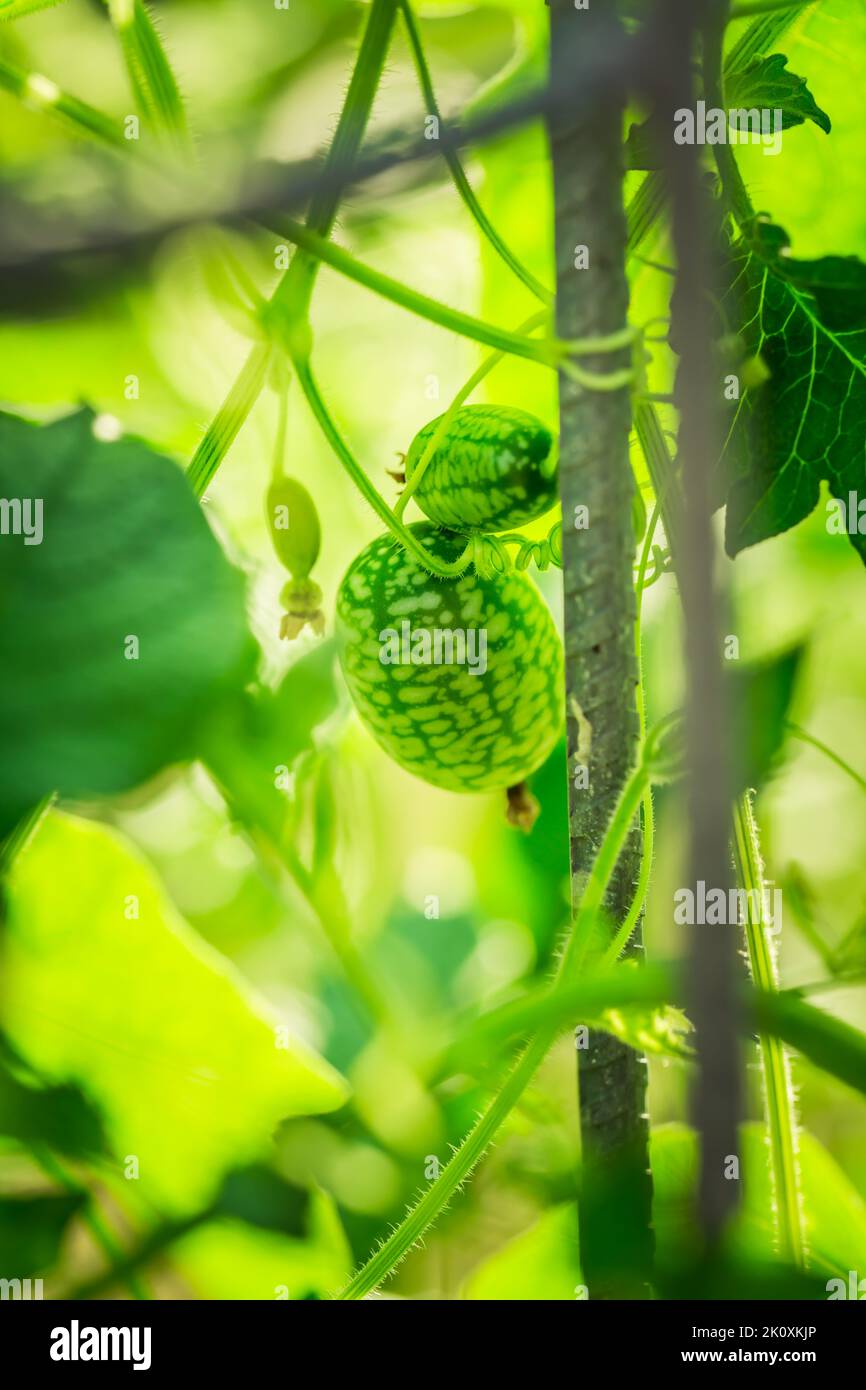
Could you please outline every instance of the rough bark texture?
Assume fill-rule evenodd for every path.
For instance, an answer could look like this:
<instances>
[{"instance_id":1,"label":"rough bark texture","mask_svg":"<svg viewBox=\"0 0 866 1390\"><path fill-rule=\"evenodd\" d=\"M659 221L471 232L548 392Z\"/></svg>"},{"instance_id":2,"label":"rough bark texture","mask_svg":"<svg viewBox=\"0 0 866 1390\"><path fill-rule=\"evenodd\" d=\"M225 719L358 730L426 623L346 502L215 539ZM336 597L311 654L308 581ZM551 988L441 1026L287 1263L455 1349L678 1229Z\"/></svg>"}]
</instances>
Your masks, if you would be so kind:
<instances>
[{"instance_id":1,"label":"rough bark texture","mask_svg":"<svg viewBox=\"0 0 866 1390\"><path fill-rule=\"evenodd\" d=\"M632 566L635 546L631 506L634 483L629 460L630 401L628 389L605 393L590 391L560 377L560 434L571 861L575 901L637 752L635 613ZM578 1051L583 1170L580 1253L590 1298L641 1292L651 1256L651 1181L647 1172L646 1061L641 1055L606 1034L591 1033L588 1049ZM607 100L580 117L569 116L567 104L558 105L550 127L555 201L558 336L571 339L619 330L627 320L628 292L625 269L626 226L622 198L622 104L613 90ZM576 10L572 0L550 0L552 81L559 86L576 43L602 49L619 36L613 0L594 0L589 10ZM613 921L621 921L631 903L639 864L642 834L636 825L618 866L607 904ZM628 353L581 360L586 367L603 373L628 364ZM575 769L583 762L589 767L589 787L575 786ZM588 269L575 269L575 248L588 247ZM574 529L577 506L588 507L588 527Z\"/></svg>"}]
</instances>

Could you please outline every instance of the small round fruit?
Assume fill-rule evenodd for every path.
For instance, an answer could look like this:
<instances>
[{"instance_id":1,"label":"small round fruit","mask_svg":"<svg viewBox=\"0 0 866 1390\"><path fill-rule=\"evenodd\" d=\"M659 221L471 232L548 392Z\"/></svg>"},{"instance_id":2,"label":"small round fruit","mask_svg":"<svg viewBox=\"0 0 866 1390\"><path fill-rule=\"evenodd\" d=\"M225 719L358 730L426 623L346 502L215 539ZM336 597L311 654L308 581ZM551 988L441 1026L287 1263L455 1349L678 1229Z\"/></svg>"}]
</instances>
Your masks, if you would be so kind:
<instances>
[{"instance_id":1,"label":"small round fruit","mask_svg":"<svg viewBox=\"0 0 866 1390\"><path fill-rule=\"evenodd\" d=\"M557 501L557 470L551 433L535 416L510 406L472 405L459 408L427 464L413 497L429 519L453 530L495 532L521 526L551 509ZM404 463L408 482L442 416L423 427L411 444Z\"/></svg>"},{"instance_id":2,"label":"small round fruit","mask_svg":"<svg viewBox=\"0 0 866 1390\"><path fill-rule=\"evenodd\" d=\"M530 576L514 571L483 579L471 568L458 577L442 578L432 576L388 533L368 545L350 566L340 586L337 601L337 636L341 665L352 699L365 725L388 754L405 769L438 787L468 792L507 788L523 780L545 760L560 736L563 717L563 657L561 643L548 608ZM464 549L464 540L424 521L409 528L433 555L452 563Z\"/></svg>"}]
</instances>

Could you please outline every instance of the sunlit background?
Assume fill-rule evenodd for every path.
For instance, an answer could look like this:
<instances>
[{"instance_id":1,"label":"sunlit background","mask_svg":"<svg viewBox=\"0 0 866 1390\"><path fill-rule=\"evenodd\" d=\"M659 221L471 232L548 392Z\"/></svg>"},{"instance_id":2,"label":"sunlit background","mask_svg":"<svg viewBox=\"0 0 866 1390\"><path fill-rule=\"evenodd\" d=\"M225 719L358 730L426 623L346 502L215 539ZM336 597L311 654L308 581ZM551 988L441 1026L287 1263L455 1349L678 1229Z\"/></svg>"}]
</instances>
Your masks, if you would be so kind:
<instances>
[{"instance_id":1,"label":"sunlit background","mask_svg":"<svg viewBox=\"0 0 866 1390\"><path fill-rule=\"evenodd\" d=\"M143 1273L150 1290L164 1297L326 1297L394 1224L474 1120L497 1073L428 1088L422 1060L466 1018L543 977L569 909L564 744L532 780L543 814L528 838L506 826L501 796L442 793L398 769L361 728L338 679L329 715L295 772L299 850L308 853L313 817L328 817L355 942L393 1012L390 1024L372 1027L299 890L255 849L200 765L174 769L130 795L69 810L115 828L156 871L174 908L300 1038L348 1079L352 1096L343 1107L279 1124L269 1162L289 1183L313 1191L304 1233L290 1236L223 1215L183 1237ZM191 230L96 261L60 261L32 278L3 277L0 325L0 404L32 419L49 419L85 402L185 465L239 370L251 343L243 310L208 277L204 231ZM252 160L288 163L320 152L334 129L366 7L343 0L294 0L288 13L244 0L169 0L153 7L183 92L209 186L229 200ZM556 1047L475 1177L386 1290L408 1297L572 1298L580 1277L573 1235L577 1143L574 1047L567 1037ZM846 540L826 534L824 503L799 529L723 563L743 662L804 641L807 651L792 716L866 777L866 574ZM419 428L444 409L484 352L322 268L313 301L314 360L323 393L375 485L393 502L398 488L388 474ZM179 1130L170 1097L179 1080L163 1041L160 1000L201 1039L220 1023L191 977L187 987L157 955L128 1038L116 1038L112 1076L94 1075L94 1098L127 1092L113 1116L114 1157L95 1176L121 1240L211 1194L231 1162L252 1160L229 1134L198 1152L195 1108ZM834 121L830 138L809 123L791 133L777 159L749 149L739 156L755 202L790 230L797 254L866 253L861 100L866 4L828 0L779 45ZM769 876L785 893L779 960L783 987L827 978L815 937L833 945L859 923L859 965L866 964L866 796L841 769L794 739L756 804ZM360 259L444 302L515 328L537 305L479 237L438 160L430 160L353 190L342 208L334 237ZM138 174L55 119L0 91L0 210L14 239L27 227L110 220L119 188L134 207L162 200L156 175ZM207 492L205 513L229 556L248 575L248 613L270 685L293 663L314 658L319 640L308 632L291 645L278 640L281 574L263 516L276 430L277 396L266 390ZM544 70L546 11L536 0L467 4L418 2L429 59L444 113L471 107L517 56ZM74 0L0 29L0 56L40 73L119 120L134 107L116 39L101 3ZM802 1120L844 1174L822 1218L821 1249L829 1268L866 1268L866 1127L861 1099L799 1060L794 1067ZM550 172L543 130L534 126L466 154L467 170L489 216L540 280L552 281ZM344 569L381 526L347 479L293 386L289 401L288 467L315 495L324 531L318 574L332 632L333 599ZM657 795L656 861L644 932L648 956L669 959L683 950L670 905L684 872L685 834L678 793ZM670 575L646 594L643 658L651 719L681 700L679 603ZM425 112L399 24L370 129L422 133ZM556 429L555 376L516 358L500 365L473 399L521 405ZM139 1134L135 1082L148 1034L167 1121L150 1112L154 1179L124 1180L125 1128ZM650 1111L655 1127L686 1122L689 1063L651 1057ZM49 1277L53 1288L77 1283L102 1266L91 1234L79 1219L69 1228ZM224 234L262 296L276 284L273 234L237 230ZM692 1160L680 1130L657 1137L659 1198L673 1200ZM634 261L632 319L665 315L669 277ZM9 1192L48 1183L14 1142L0 1140L0 1180ZM93 998L110 992L125 945L122 921L114 944L88 961ZM842 1019L866 1024L861 987L813 996ZM757 1147L749 1206L755 1241L768 1238ZM264 1081L250 1080L246 1102L254 1129L270 1112ZM757 1052L747 1049L750 1119L761 1116ZM657 344L652 372L657 390L670 390L671 360ZM562 606L556 569L538 581L557 618ZM809 1190L822 1187L825 1156L812 1159L804 1145ZM642 251L669 265L671 253L660 230ZM128 375L140 378L139 399L125 397ZM636 448L633 466L645 490L646 472ZM69 844L66 884L79 872Z\"/></svg>"}]
</instances>

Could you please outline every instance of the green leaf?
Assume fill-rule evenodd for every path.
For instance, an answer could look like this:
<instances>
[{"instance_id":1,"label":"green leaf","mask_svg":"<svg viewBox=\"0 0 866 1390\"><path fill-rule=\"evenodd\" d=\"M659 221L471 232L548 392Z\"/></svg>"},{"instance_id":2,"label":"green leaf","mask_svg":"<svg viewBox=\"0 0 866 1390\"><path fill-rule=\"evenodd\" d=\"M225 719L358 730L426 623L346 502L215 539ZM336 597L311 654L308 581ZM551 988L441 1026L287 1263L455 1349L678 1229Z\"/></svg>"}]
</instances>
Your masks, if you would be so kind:
<instances>
[{"instance_id":1,"label":"green leaf","mask_svg":"<svg viewBox=\"0 0 866 1390\"><path fill-rule=\"evenodd\" d=\"M812 1064L866 1095L866 1035L839 1019L805 1002L796 989L780 993L755 995L755 1016L759 1030L773 1033L807 1057Z\"/></svg>"},{"instance_id":2,"label":"green leaf","mask_svg":"<svg viewBox=\"0 0 866 1390\"><path fill-rule=\"evenodd\" d=\"M866 1267L866 1205L855 1188L816 1138L807 1133L799 1134L799 1158L803 1204L810 1267L820 1278ZM697 1177L697 1140L695 1132L682 1124L656 1126L651 1137L651 1159L654 1188L654 1222L661 1263L671 1265L694 1250L693 1200ZM735 1222L730 1250L742 1260L764 1260L775 1257L773 1226L773 1198L764 1126L751 1122L740 1129L742 1208Z\"/></svg>"},{"instance_id":3,"label":"green leaf","mask_svg":"<svg viewBox=\"0 0 866 1390\"><path fill-rule=\"evenodd\" d=\"M530 1228L483 1261L470 1274L463 1291L463 1298L474 1301L574 1301L581 1283L579 1258L577 1209L575 1203L566 1203L550 1208Z\"/></svg>"},{"instance_id":4,"label":"green leaf","mask_svg":"<svg viewBox=\"0 0 866 1390\"><path fill-rule=\"evenodd\" d=\"M302 1235L309 1207L310 1193L305 1189L292 1185L261 1163L232 1171L224 1182L217 1204L220 1214L264 1229L279 1231L291 1235Z\"/></svg>"},{"instance_id":5,"label":"green leaf","mask_svg":"<svg viewBox=\"0 0 866 1390\"><path fill-rule=\"evenodd\" d=\"M326 1062L304 1046L275 1032L281 1021L226 960L195 936L173 907L149 866L117 834L92 823L52 812L17 860L9 881L8 914L3 940L4 1017L13 1045L32 1067L54 1082L75 1082L100 1107L111 1146L121 1168L127 1155L138 1157L141 1192L172 1213L202 1208L212 1201L226 1172L261 1158L276 1124L286 1117L336 1109L346 1099L346 1084Z\"/></svg>"},{"instance_id":6,"label":"green leaf","mask_svg":"<svg viewBox=\"0 0 866 1390\"><path fill-rule=\"evenodd\" d=\"M0 497L31 500L33 510L20 514L34 541L39 535L37 501L42 503L41 543L25 544L26 534L0 535L0 668L7 674L0 688L0 824L8 826L48 790L79 798L129 789L172 762L196 754L199 726L213 705L249 678L256 652L246 626L243 577L228 564L178 467L133 437L105 444L94 438L92 413L85 410L42 428L0 413Z\"/></svg>"},{"instance_id":7,"label":"green leaf","mask_svg":"<svg viewBox=\"0 0 866 1390\"><path fill-rule=\"evenodd\" d=\"M754 58L749 64L726 75L725 100L728 111L781 110L781 129L786 130L810 120L827 134L831 131L831 119L815 102L805 79L787 70L787 55L778 53ZM626 168L634 170L653 170L662 168L664 143L672 144L675 125L672 117L654 112L644 121L630 126L625 144Z\"/></svg>"},{"instance_id":8,"label":"green leaf","mask_svg":"<svg viewBox=\"0 0 866 1390\"><path fill-rule=\"evenodd\" d=\"M314 748L314 731L335 713L338 703L338 688L336 676L336 645L332 637L318 644L291 665L275 691L261 691L250 703L250 735L263 745L262 753L276 765L291 766L301 754Z\"/></svg>"},{"instance_id":9,"label":"green leaf","mask_svg":"<svg viewBox=\"0 0 866 1390\"><path fill-rule=\"evenodd\" d=\"M5 1042L0 1037L0 1135L13 1138L24 1144L43 1143L60 1152L79 1156L100 1152L105 1145L100 1118L77 1088L72 1086L46 1087L31 1079L16 1060Z\"/></svg>"},{"instance_id":10,"label":"green leaf","mask_svg":"<svg viewBox=\"0 0 866 1390\"><path fill-rule=\"evenodd\" d=\"M787 70L788 58L783 54L778 53L755 58L749 65L728 75L725 82L725 100L729 109L751 108L781 110L783 130L811 120L826 133L830 134L831 124L829 116L816 104L805 79Z\"/></svg>"},{"instance_id":11,"label":"green leaf","mask_svg":"<svg viewBox=\"0 0 866 1390\"><path fill-rule=\"evenodd\" d=\"M639 1051L688 1061L694 1059L694 1050L685 1039L692 1026L683 1011L670 1004L653 1009L636 1007L608 1010L595 1020L589 1020L590 1026L609 1033Z\"/></svg>"},{"instance_id":12,"label":"green leaf","mask_svg":"<svg viewBox=\"0 0 866 1390\"><path fill-rule=\"evenodd\" d=\"M260 1300L326 1298L345 1281L352 1269L352 1255L333 1200L325 1192L315 1191L311 1194L306 1236L302 1239L228 1219L217 1219L180 1240L171 1250L171 1263L198 1298L220 1300L256 1299Z\"/></svg>"},{"instance_id":13,"label":"green leaf","mask_svg":"<svg viewBox=\"0 0 866 1390\"><path fill-rule=\"evenodd\" d=\"M748 227L748 235L731 248L725 274L727 289L721 305L727 320L738 324L748 355L759 355L769 370L769 379L734 402L721 462L721 485L727 501L726 546L730 555L788 529L804 519L818 504L821 480L828 481L833 496L848 504L850 492L861 493L864 485L863 442L866 419L866 264L853 256L798 260L790 256L788 234L768 220L759 218ZM866 560L866 535L857 533L858 516L847 517L849 540Z\"/></svg>"},{"instance_id":14,"label":"green leaf","mask_svg":"<svg viewBox=\"0 0 866 1390\"><path fill-rule=\"evenodd\" d=\"M793 696L803 652L803 647L798 645L762 661L728 668L726 678L733 728L732 747L736 749L735 774L735 792L760 786L766 779L784 742L786 734L785 724Z\"/></svg>"},{"instance_id":15,"label":"green leaf","mask_svg":"<svg viewBox=\"0 0 866 1390\"><path fill-rule=\"evenodd\" d=\"M82 1192L77 1194L11 1197L0 1197L0 1277L7 1279L26 1279L52 1266L55 1262L69 1222L82 1207L87 1195Z\"/></svg>"}]
</instances>

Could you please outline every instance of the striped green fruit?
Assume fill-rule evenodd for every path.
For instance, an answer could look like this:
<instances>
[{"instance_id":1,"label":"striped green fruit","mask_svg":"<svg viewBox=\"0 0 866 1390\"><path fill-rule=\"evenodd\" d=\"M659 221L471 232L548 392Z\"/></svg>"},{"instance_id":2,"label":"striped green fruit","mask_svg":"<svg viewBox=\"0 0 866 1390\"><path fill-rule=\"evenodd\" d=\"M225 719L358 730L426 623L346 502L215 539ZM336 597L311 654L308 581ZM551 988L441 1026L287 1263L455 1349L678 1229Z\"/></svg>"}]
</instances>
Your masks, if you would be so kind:
<instances>
[{"instance_id":1,"label":"striped green fruit","mask_svg":"<svg viewBox=\"0 0 866 1390\"><path fill-rule=\"evenodd\" d=\"M351 565L340 586L337 601L337 637L342 669L354 704L372 735L400 766L438 787L467 792L504 788L520 783L546 759L560 735L563 716L563 649L551 615L531 577L517 571L482 579L472 568L453 578L433 577L388 533L368 545ZM448 562L456 560L465 546L461 538L424 521L409 528L433 555Z\"/></svg>"},{"instance_id":2,"label":"striped green fruit","mask_svg":"<svg viewBox=\"0 0 866 1390\"><path fill-rule=\"evenodd\" d=\"M534 415L510 406L470 405L458 409L428 462L413 497L427 517L443 526L462 531L497 532L520 526L550 510L557 501L557 470L551 433ZM408 483L441 419L441 415L422 428L411 444L404 463Z\"/></svg>"}]
</instances>

